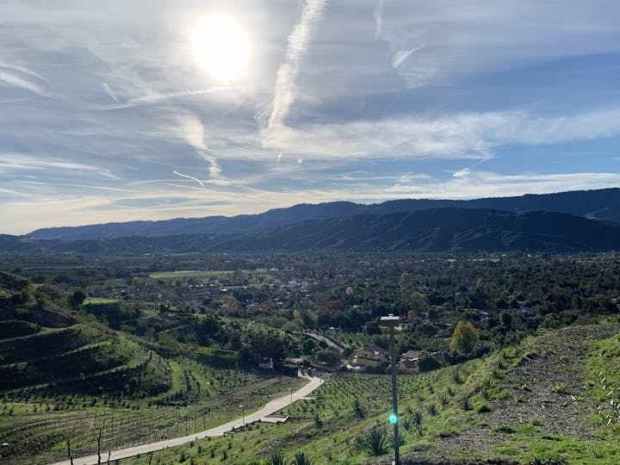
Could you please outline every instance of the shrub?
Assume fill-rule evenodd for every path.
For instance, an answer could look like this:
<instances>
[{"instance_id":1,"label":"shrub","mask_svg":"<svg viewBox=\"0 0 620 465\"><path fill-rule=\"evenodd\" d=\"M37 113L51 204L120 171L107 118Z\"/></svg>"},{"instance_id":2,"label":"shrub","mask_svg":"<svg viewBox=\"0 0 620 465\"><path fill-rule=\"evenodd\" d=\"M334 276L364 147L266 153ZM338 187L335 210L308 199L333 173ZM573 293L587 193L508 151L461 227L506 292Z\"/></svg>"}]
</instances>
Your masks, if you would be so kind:
<instances>
[{"instance_id":1,"label":"shrub","mask_svg":"<svg viewBox=\"0 0 620 465\"><path fill-rule=\"evenodd\" d=\"M353 409L355 416L359 419L363 419L365 416L365 412L359 400L360 399L355 399L353 403Z\"/></svg>"},{"instance_id":2,"label":"shrub","mask_svg":"<svg viewBox=\"0 0 620 465\"><path fill-rule=\"evenodd\" d=\"M428 355L429 356L422 357L418 363L418 370L422 373L431 371L436 369L441 368L442 364L438 359L432 356Z\"/></svg>"},{"instance_id":3,"label":"shrub","mask_svg":"<svg viewBox=\"0 0 620 465\"><path fill-rule=\"evenodd\" d=\"M419 436L422 436L423 432L423 416L421 412L419 411L415 411L413 415L411 420L412 424L416 431Z\"/></svg>"},{"instance_id":4,"label":"shrub","mask_svg":"<svg viewBox=\"0 0 620 465\"><path fill-rule=\"evenodd\" d=\"M301 451L296 453L294 459L292 463L292 465L312 465L312 461L302 452Z\"/></svg>"},{"instance_id":5,"label":"shrub","mask_svg":"<svg viewBox=\"0 0 620 465\"><path fill-rule=\"evenodd\" d=\"M451 372L452 381L456 384L463 384L464 380L462 376L461 371L457 366L456 368L452 369ZM449 388L448 392L451 396L454 395L454 394L451 388Z\"/></svg>"},{"instance_id":6,"label":"shrub","mask_svg":"<svg viewBox=\"0 0 620 465\"><path fill-rule=\"evenodd\" d=\"M380 456L386 454L388 449L388 444L386 432L383 428L373 428L366 433L359 440L359 445L368 452L371 456Z\"/></svg>"},{"instance_id":7,"label":"shrub","mask_svg":"<svg viewBox=\"0 0 620 465\"><path fill-rule=\"evenodd\" d=\"M482 403L476 408L477 413L487 413L491 412L491 408L489 407L487 403Z\"/></svg>"},{"instance_id":8,"label":"shrub","mask_svg":"<svg viewBox=\"0 0 620 465\"><path fill-rule=\"evenodd\" d=\"M470 398L466 396L461 401L461 405L463 410L466 411L471 411L472 409Z\"/></svg>"},{"instance_id":9,"label":"shrub","mask_svg":"<svg viewBox=\"0 0 620 465\"><path fill-rule=\"evenodd\" d=\"M280 451L275 451L271 456L268 462L268 465L285 465L288 463L287 462L285 458Z\"/></svg>"},{"instance_id":10,"label":"shrub","mask_svg":"<svg viewBox=\"0 0 620 465\"><path fill-rule=\"evenodd\" d=\"M544 458L536 458L532 461L530 465L568 465L568 461L566 459L559 457L548 457Z\"/></svg>"}]
</instances>

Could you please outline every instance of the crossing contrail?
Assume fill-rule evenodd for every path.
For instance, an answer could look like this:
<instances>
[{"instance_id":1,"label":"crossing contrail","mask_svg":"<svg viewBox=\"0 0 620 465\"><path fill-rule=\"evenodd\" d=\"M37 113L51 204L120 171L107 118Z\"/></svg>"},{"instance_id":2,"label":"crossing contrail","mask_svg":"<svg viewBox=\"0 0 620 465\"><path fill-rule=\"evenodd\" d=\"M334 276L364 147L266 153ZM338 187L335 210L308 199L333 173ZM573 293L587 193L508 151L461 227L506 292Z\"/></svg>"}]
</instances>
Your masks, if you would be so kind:
<instances>
[{"instance_id":1,"label":"crossing contrail","mask_svg":"<svg viewBox=\"0 0 620 465\"><path fill-rule=\"evenodd\" d=\"M315 25L321 18L328 2L327 0L305 0L301 16L288 38L288 43L284 62L279 67L277 74L271 115L268 122L268 129L283 126L297 95L296 83L302 61L313 34Z\"/></svg>"}]
</instances>

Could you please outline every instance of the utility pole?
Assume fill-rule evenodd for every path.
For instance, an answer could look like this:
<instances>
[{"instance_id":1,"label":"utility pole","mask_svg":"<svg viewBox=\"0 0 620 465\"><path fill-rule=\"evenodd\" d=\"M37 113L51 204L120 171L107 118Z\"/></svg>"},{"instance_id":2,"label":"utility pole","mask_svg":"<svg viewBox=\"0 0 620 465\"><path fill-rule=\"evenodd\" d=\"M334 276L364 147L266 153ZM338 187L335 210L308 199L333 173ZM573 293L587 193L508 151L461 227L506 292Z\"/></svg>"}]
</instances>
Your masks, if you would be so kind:
<instances>
[{"instance_id":1,"label":"utility pole","mask_svg":"<svg viewBox=\"0 0 620 465\"><path fill-rule=\"evenodd\" d=\"M398 384L397 379L398 363L396 350L395 335L396 328L400 322L400 317L391 314L380 318L380 325L389 328L390 340L391 377L392 411L388 419L389 423L393 425L393 438L394 456L393 465L400 465L400 454L399 449L400 445L399 430L398 397Z\"/></svg>"}]
</instances>

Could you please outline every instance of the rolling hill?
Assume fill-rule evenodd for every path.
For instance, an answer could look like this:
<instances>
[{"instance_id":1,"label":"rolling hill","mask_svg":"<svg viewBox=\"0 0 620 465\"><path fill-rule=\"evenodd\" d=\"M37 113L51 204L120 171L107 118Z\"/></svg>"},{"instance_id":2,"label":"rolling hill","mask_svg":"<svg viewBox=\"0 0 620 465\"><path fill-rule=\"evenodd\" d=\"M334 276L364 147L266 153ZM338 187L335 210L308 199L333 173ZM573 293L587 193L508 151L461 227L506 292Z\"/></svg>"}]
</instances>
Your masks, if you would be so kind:
<instances>
[{"instance_id":1,"label":"rolling hill","mask_svg":"<svg viewBox=\"0 0 620 465\"><path fill-rule=\"evenodd\" d=\"M620 250L620 225L562 213L540 211L521 213L483 209L446 208L374 215L368 214L309 220L299 223L267 229L227 234L199 234L144 237L139 236L94 240L34 240L30 238L14 238L4 253L14 253L21 250L55 253L133 255L140 254L241 252L246 253L296 252L329 250L348 251L494 252L519 251L563 253Z\"/></svg>"},{"instance_id":2,"label":"rolling hill","mask_svg":"<svg viewBox=\"0 0 620 465\"><path fill-rule=\"evenodd\" d=\"M5 297L0 297L0 393L11 396L37 395L42 396L77 393L102 395L106 394L115 395L132 391L139 394L155 394L168 390L170 374L165 362L154 352L125 336L101 325L83 321L54 302L55 291L44 288L33 289L30 283L16 276L5 273L0 273L0 288Z\"/></svg>"},{"instance_id":3,"label":"rolling hill","mask_svg":"<svg viewBox=\"0 0 620 465\"><path fill-rule=\"evenodd\" d=\"M471 209L488 209L519 213L534 211L550 211L606 221L620 223L620 188L585 191L576 191L538 195L525 195L516 197L486 198L471 200L447 200L407 199L390 201L378 204L364 205L347 202L334 202L318 204L301 204L287 208L275 209L256 215L243 215L232 217L217 216L202 218L183 218L160 221L142 221L40 229L32 232L26 237L36 240L98 240L133 236L152 237L179 235L214 234L222 235L256 233L313 220L350 217L358 215L383 215L392 213L413 212L429 209L448 208Z\"/></svg>"},{"instance_id":4,"label":"rolling hill","mask_svg":"<svg viewBox=\"0 0 620 465\"><path fill-rule=\"evenodd\" d=\"M297 379L268 373L244 372L216 366L205 355L217 350L196 345L162 345L159 340L148 340L122 330L116 330L96 319L85 301L78 311L68 309L67 296L62 289L49 284L39 285L12 273L0 272L0 438L2 463L8 465L47 464L65 457L66 440L70 438L75 455L88 455L96 450L98 430L106 443L127 444L152 440L154 434L179 435L182 427L184 431L203 429L207 425L218 425L238 415L240 399L250 408L261 405L269 396L287 392L298 383Z\"/></svg>"}]
</instances>

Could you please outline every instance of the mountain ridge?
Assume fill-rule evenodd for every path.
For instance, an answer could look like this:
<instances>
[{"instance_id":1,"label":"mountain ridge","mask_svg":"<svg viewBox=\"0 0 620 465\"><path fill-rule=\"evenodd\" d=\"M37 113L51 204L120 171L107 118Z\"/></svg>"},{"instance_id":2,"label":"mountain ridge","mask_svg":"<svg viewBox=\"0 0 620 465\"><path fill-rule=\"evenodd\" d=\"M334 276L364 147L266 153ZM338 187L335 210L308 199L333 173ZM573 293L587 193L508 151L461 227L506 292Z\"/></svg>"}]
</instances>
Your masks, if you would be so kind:
<instances>
[{"instance_id":1,"label":"mountain ridge","mask_svg":"<svg viewBox=\"0 0 620 465\"><path fill-rule=\"evenodd\" d=\"M409 212L398 212L380 215L364 214L345 217L318 219L266 229L233 234L196 234L147 237L135 236L107 239L66 241L56 240L36 240L16 237L6 241L7 247L0 249L7 253L62 253L92 255L127 255L189 253L277 253L335 251L368 252L502 252L519 251L553 253L620 251L620 224L595 220L562 213L543 211L519 213L486 209L450 208L438 208Z\"/></svg>"},{"instance_id":2,"label":"mountain ridge","mask_svg":"<svg viewBox=\"0 0 620 465\"><path fill-rule=\"evenodd\" d=\"M620 187L595 190L562 192L549 194L529 194L511 197L494 197L465 200L402 199L367 205L344 201L339 201L316 204L298 204L290 207L274 209L254 215L222 216L209 216L201 218L178 218L166 220L122 222L68 227L59 227L38 229L24 236L29 239L38 240L93 240L110 239L134 236L147 237L162 237L176 235L215 234L240 234L252 232L260 232L312 220L355 216L362 214L380 215L399 212L411 212L439 208L488 209L518 213L530 211L551 211L600 220L620 223Z\"/></svg>"}]
</instances>

